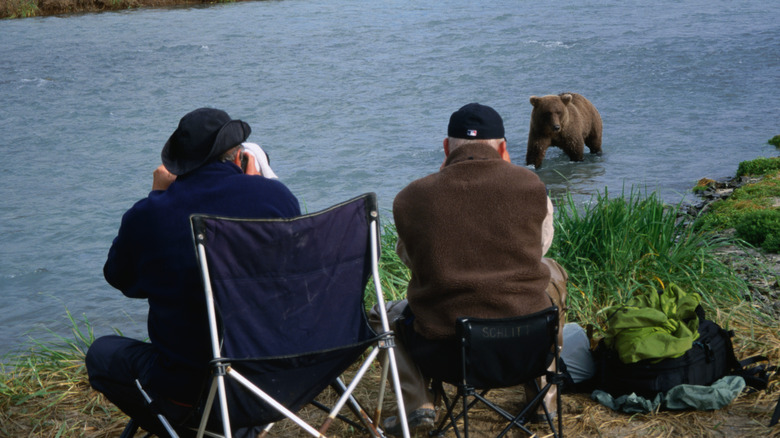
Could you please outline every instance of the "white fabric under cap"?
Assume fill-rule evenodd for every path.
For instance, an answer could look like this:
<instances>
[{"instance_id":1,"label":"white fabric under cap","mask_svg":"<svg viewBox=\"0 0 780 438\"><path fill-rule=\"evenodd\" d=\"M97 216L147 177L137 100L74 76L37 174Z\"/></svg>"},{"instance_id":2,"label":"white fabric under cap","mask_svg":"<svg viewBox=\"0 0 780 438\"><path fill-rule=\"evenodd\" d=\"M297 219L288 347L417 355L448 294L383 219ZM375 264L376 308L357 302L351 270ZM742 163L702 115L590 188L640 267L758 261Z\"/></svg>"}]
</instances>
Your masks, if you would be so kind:
<instances>
[{"instance_id":1,"label":"white fabric under cap","mask_svg":"<svg viewBox=\"0 0 780 438\"><path fill-rule=\"evenodd\" d=\"M267 156L261 147L257 144L248 142L244 142L242 145L243 150L253 155L254 156L257 170L266 178L275 179L279 178L271 168L268 161Z\"/></svg>"}]
</instances>

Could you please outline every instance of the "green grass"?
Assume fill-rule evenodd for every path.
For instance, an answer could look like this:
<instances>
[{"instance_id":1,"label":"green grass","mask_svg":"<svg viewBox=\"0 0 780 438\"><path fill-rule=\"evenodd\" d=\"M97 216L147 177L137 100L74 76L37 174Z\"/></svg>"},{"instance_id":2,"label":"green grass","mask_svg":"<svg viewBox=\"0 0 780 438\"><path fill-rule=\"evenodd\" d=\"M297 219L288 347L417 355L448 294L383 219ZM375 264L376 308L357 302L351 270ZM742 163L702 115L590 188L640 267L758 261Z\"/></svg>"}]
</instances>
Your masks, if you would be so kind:
<instances>
[{"instance_id":1,"label":"green grass","mask_svg":"<svg viewBox=\"0 0 780 438\"><path fill-rule=\"evenodd\" d=\"M776 157L768 158L760 157L753 160L741 162L738 166L738 169L736 175L738 177L750 175L765 175L769 173L776 173L780 168L780 157Z\"/></svg>"},{"instance_id":2,"label":"green grass","mask_svg":"<svg viewBox=\"0 0 780 438\"><path fill-rule=\"evenodd\" d=\"M55 337L50 342L31 339L28 350L5 356L1 367L3 379L0 383L0 436L90 436L87 431L94 429L94 425L117 416L117 409L104 403L102 398L88 388L84 363L85 351L94 339L92 328L85 316L80 322L66 311L71 325L71 338L50 333Z\"/></svg>"},{"instance_id":3,"label":"green grass","mask_svg":"<svg viewBox=\"0 0 780 438\"><path fill-rule=\"evenodd\" d=\"M395 246L397 241L397 233L394 224L388 220L382 221L382 230L380 243L381 251L379 262L380 282L380 286L386 301L392 301L404 299L406 295L406 287L410 278L410 272L400 259L395 250ZM366 307L370 309L376 302L372 279L370 279L365 294Z\"/></svg>"},{"instance_id":4,"label":"green grass","mask_svg":"<svg viewBox=\"0 0 780 438\"><path fill-rule=\"evenodd\" d=\"M566 268L570 276L568 301L570 319L599 327L603 324L600 311L608 306L625 303L636 291L648 286L659 287L674 283L686 290L698 292L710 309L722 301L735 301L747 291L747 285L714 255L715 250L733 242L722 237L684 225L688 222L680 219L680 205L669 206L663 203L655 193L643 193L636 188L611 199L606 189L604 193L596 195L587 203L579 206L570 195L558 200L555 221L555 239L548 256L555 259Z\"/></svg>"},{"instance_id":5,"label":"green grass","mask_svg":"<svg viewBox=\"0 0 780 438\"><path fill-rule=\"evenodd\" d=\"M732 228L745 227L744 221L752 221L753 216L765 214L756 212L768 210L780 211L776 205L780 200L780 171L761 164L766 159L759 159L749 162L739 163L744 172L751 168L751 175L762 176L760 180L736 188L729 198L716 200L710 205L708 213L697 219L694 226L699 230L724 230ZM768 229L761 232L767 235L773 231ZM758 162L756 165L744 164ZM773 162L780 163L780 159Z\"/></svg>"},{"instance_id":6,"label":"green grass","mask_svg":"<svg viewBox=\"0 0 780 438\"><path fill-rule=\"evenodd\" d=\"M746 284L714 256L714 252L729 241L685 224L679 217L680 206L664 204L655 194L633 190L611 199L606 190L582 205L569 196L557 200L555 223L555 240L548 256L557 259L569 272L569 320L601 327L600 309L628 300L636 290L649 286L657 287L674 282L686 290L699 292L719 322L731 319L740 330L742 348L750 348L750 354L777 354L776 322L754 315L749 303L740 302L739 298L748 291ZM118 436L127 418L88 385L83 361L86 349L94 339L88 318L76 321L68 311L72 338L57 336L53 342L32 341L28 350L4 358L0 386L0 436L24 436L103 437ZM382 227L380 270L380 283L388 301L404 298L410 273L395 253L396 231L393 224L387 221Z\"/></svg>"}]
</instances>

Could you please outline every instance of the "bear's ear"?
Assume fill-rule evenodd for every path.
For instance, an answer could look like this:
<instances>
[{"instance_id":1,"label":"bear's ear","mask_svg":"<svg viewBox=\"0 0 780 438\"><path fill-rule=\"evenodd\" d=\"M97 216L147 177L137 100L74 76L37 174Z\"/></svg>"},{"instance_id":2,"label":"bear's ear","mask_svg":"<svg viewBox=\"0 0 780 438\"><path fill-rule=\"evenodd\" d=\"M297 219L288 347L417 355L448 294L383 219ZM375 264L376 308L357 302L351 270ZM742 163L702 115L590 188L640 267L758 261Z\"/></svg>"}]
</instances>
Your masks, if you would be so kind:
<instances>
[{"instance_id":1,"label":"bear's ear","mask_svg":"<svg viewBox=\"0 0 780 438\"><path fill-rule=\"evenodd\" d=\"M567 93L568 94L563 94L559 97L561 97L561 99L565 105L570 103L572 100L572 95Z\"/></svg>"},{"instance_id":2,"label":"bear's ear","mask_svg":"<svg viewBox=\"0 0 780 438\"><path fill-rule=\"evenodd\" d=\"M534 106L536 106L539 102L540 100L541 99L535 96L531 96L530 99L530 103Z\"/></svg>"}]
</instances>

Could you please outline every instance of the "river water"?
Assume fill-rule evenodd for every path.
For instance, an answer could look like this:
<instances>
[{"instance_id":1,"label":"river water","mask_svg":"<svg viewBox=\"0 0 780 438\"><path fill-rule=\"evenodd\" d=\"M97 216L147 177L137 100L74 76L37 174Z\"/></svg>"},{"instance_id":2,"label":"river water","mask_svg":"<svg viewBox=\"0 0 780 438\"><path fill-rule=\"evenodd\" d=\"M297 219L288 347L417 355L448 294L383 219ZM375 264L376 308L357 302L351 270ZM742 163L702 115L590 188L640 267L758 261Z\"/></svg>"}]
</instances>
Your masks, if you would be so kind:
<instances>
[{"instance_id":1,"label":"river water","mask_svg":"<svg viewBox=\"0 0 780 438\"><path fill-rule=\"evenodd\" d=\"M420 1L288 0L245 2L192 8L156 9L0 21L0 354L17 349L28 337L41 338L49 331L69 336L66 309L78 319L86 317L100 335L115 329L132 336L145 336L145 302L125 298L102 280L102 264L123 212L149 191L161 148L183 114L200 106L218 107L253 126L251 140L265 146L275 170L301 200L304 209L312 212L367 191L377 191L383 215L388 216L393 197L406 183L438 169L443 157L441 146L450 112L473 100L496 108L504 117L511 156L523 165L531 108L528 97L574 90L594 102L604 119L604 155L571 164L558 149L551 149L539 174L554 195L569 192L585 198L606 188L613 194L635 185L655 190L672 203L680 201L699 177L732 177L739 161L779 154L766 140L780 133L780 10L771 2L736 0L626 0L618 2L500 0L481 5L466 0Z\"/></svg>"}]
</instances>

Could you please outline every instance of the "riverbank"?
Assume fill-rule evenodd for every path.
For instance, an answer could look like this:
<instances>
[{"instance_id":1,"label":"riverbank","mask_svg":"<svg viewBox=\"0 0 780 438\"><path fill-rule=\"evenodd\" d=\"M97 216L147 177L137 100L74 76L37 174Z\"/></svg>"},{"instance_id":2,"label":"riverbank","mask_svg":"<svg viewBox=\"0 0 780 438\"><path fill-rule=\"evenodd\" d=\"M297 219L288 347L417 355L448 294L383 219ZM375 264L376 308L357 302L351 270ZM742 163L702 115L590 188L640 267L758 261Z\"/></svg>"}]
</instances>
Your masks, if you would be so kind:
<instances>
[{"instance_id":1,"label":"riverbank","mask_svg":"<svg viewBox=\"0 0 780 438\"><path fill-rule=\"evenodd\" d=\"M3 378L0 392L0 436L114 437L119 435L128 419L89 386L83 365L84 354L93 337L87 317L79 320L71 318L73 337L51 344L34 343L27 352L3 360ZM594 437L655 436L700 436L705 437L762 436L772 438L780 437L780 427L768 428L768 422L780 388L780 379L773 374L768 391L745 392L727 407L716 411L659 412L651 414L630 416L613 411L591 400L588 394L566 394L563 399L565 433L570 436ZM718 229L707 235L710 240L726 239L723 245L705 247L715 249L718 259L749 286L739 289L736 297L729 291L711 291L708 317L735 332L734 343L737 357L744 358L760 354L767 356L771 364L780 364L780 335L778 331L777 295L779 270L777 255L745 246L735 239L736 229ZM671 213L691 220L685 230L695 228L693 220L724 212L716 203L743 197L741 191L760 192L760 198L780 197L778 190L758 191L755 183L765 187L778 177L777 173L759 177L753 176L727 181L708 183L707 188L699 190L702 202ZM396 293L403 288L403 275L394 273L399 265L394 259L392 227L383 232L383 270L394 283L383 282L385 293L397 297ZM591 308L602 308L601 303L574 304L579 295L595 296L593 292L581 293L584 282L578 273L570 284L571 318L582 323ZM496 426L487 418L477 415L473 424L483 433ZM274 436L297 436L284 421L277 426ZM514 388L501 392L504 402L511 404L520 397ZM590 211L590 215L600 215L611 211L607 207ZM356 436L345 429L337 429L335 436ZM318 417L322 413L307 409L302 416ZM375 368L367 382L377 382L378 374ZM614 201L618 205L634 202L620 197ZM625 221L615 220L613 228L625 225ZM614 266L603 266L602 271L609 271ZM556 214L562 214L566 208L559 207ZM556 240L564 235L556 231ZM635 205L646 204L642 198ZM667 214L672 209L662 206ZM635 268L639 261L630 261ZM360 390L367 392L373 389L369 387ZM659 266L666 272L669 266Z\"/></svg>"},{"instance_id":2,"label":"riverbank","mask_svg":"<svg viewBox=\"0 0 780 438\"><path fill-rule=\"evenodd\" d=\"M222 3L230 3L250 0L0 0L0 19L13 18L24 18L65 14L113 11L153 7L164 7L185 6L204 5Z\"/></svg>"}]
</instances>

